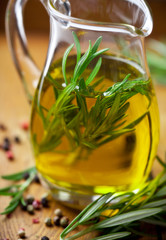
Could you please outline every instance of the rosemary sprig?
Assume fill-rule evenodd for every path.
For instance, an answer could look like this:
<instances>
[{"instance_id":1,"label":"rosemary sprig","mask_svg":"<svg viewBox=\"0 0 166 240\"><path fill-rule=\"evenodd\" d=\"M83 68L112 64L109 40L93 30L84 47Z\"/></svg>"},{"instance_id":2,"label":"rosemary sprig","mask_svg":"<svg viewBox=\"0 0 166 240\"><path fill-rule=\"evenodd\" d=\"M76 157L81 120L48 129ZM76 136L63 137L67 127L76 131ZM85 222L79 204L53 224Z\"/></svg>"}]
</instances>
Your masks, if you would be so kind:
<instances>
[{"instance_id":1,"label":"rosemary sprig","mask_svg":"<svg viewBox=\"0 0 166 240\"><path fill-rule=\"evenodd\" d=\"M144 184L141 188L134 192L116 193L115 194L109 193L102 196L92 203L85 208L68 226L65 230L61 233L60 240L73 240L92 232L97 232L101 235L91 240L120 239L126 237L130 235L138 235L142 236L144 234L136 229L140 226L141 222L145 222L150 224L162 226L166 227L166 219L163 217L166 212L166 193L165 189L166 179L166 164L158 157L157 157L164 168L162 172L154 179ZM68 234L75 230L80 225L87 226L85 229L78 232L72 235L68 236ZM96 218L100 219L100 221L95 223L94 220ZM137 223L136 228L134 223Z\"/></svg>"},{"instance_id":2,"label":"rosemary sprig","mask_svg":"<svg viewBox=\"0 0 166 240\"><path fill-rule=\"evenodd\" d=\"M47 78L53 87L56 100L50 109L44 108L39 102L35 102L33 106L37 106L37 111L43 122L44 132L43 138L40 143L36 143L36 135L34 134L32 138L36 154L49 151L53 151L56 152L56 148L61 144L63 138L66 134L70 147L69 152L75 152L74 160L70 159L69 162L72 163L77 159L78 159L81 153L86 151L88 156L90 152L104 144L113 140L126 133L134 131L136 126L149 114L147 106L147 111L132 122L127 124L127 111L130 105L129 99L138 94L145 95L148 99L150 107L151 97L149 89L151 81L141 78L130 80L130 74L127 75L122 82L118 82L103 92L95 90L96 88L101 82L102 78L96 80L95 78L100 69L102 62L102 57L108 49L107 48L97 51L102 40L100 36L93 45L89 42L88 50L81 56L81 50L79 41L76 34L73 33L77 54L76 64L71 78L67 80L66 68L67 60L70 52L74 46L74 44L68 47L64 54L62 62L62 71L65 84L66 87L62 88L57 87L56 79L54 79L48 74ZM86 79L83 77L86 67L96 58L96 64L94 68ZM88 98L94 99L94 104L89 110L88 105ZM74 99L76 100L74 104Z\"/></svg>"},{"instance_id":3,"label":"rosemary sprig","mask_svg":"<svg viewBox=\"0 0 166 240\"><path fill-rule=\"evenodd\" d=\"M109 193L102 196L85 208L68 226L60 235L60 240L73 240L92 232L97 232L101 235L90 240L122 239L121 238L134 236L138 235L143 236L148 234L141 232L138 228L141 224L141 222L166 227L166 219L164 218L166 211L166 163L164 162L157 156L156 158L163 168L162 172L152 180L144 184L141 188L134 192L116 193ZM36 168L34 167L15 174L5 176L1 177L8 180L19 181L22 179L25 172L29 172L30 176L25 182L18 184L13 184L6 188L0 189L0 195L5 196L11 196L12 198L10 203L1 214L8 214L14 211L20 203L25 204L23 196L24 192L33 180L36 173ZM68 236L71 233L80 225L87 226L85 229L72 235Z\"/></svg>"},{"instance_id":4,"label":"rosemary sprig","mask_svg":"<svg viewBox=\"0 0 166 240\"><path fill-rule=\"evenodd\" d=\"M23 183L17 184L13 184L5 188L0 189L0 195L5 196L11 196L12 198L12 199L9 204L1 214L9 214L15 210L20 203L24 204L22 205L26 205L26 203L24 201L23 194L24 192L32 182L37 172L35 166L24 171L19 172L15 174L2 176L3 179L14 181L16 182L22 180L25 173L29 173L29 178L25 181Z\"/></svg>"}]
</instances>

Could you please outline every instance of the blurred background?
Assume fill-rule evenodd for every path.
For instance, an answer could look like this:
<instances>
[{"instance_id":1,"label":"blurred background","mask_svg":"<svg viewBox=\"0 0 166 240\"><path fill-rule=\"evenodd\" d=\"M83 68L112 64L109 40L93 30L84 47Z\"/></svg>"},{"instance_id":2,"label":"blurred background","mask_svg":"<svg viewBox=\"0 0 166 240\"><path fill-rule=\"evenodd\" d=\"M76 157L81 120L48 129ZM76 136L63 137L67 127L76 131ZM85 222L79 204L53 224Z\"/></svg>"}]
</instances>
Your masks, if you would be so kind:
<instances>
[{"instance_id":1,"label":"blurred background","mask_svg":"<svg viewBox=\"0 0 166 240\"><path fill-rule=\"evenodd\" d=\"M35 31L44 32L48 32L49 28L48 17L46 12L42 5L41 5L39 0L29 0L27 4L27 6L25 10L25 22L26 30L28 31L37 32ZM147 2L151 8L154 21L154 28L151 37L160 37L166 34L166 23L165 25L166 19L166 0L147 0ZM4 31L4 26L5 12L8 0L0 0L0 31Z\"/></svg>"}]
</instances>

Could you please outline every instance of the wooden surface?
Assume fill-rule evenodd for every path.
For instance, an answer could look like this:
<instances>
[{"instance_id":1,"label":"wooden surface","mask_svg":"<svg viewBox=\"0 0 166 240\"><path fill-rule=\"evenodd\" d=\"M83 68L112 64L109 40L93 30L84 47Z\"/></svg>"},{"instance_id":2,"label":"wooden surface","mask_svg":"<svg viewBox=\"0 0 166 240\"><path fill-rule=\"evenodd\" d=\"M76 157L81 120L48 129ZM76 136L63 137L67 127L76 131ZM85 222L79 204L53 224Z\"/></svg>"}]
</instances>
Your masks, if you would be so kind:
<instances>
[{"instance_id":1,"label":"wooden surface","mask_svg":"<svg viewBox=\"0 0 166 240\"><path fill-rule=\"evenodd\" d=\"M16 158L12 161L7 160L4 152L0 150L0 175L9 174L26 169L26 168L34 165L29 139L28 133L24 132L20 127L21 122L29 119L30 112L30 108L27 102L18 76L12 62L6 42L5 36L1 34L0 37L0 111L1 109L0 118L0 124L3 123L7 126L7 131L4 132L0 131L0 145L4 136L10 137L11 139L16 135L20 136L21 144L13 144L13 151ZM6 239L13 240L18 239L17 234L18 229L22 227L25 228L27 239L32 240L39 240L42 236L46 235L52 240L58 240L60 232L62 231L62 227L55 227L49 228L45 226L44 221L45 217L52 217L55 208L59 207L64 211L64 215L68 216L71 221L78 212L63 206L59 203L55 201L51 201L51 208L36 212L34 216L32 216L27 213L22 211L18 208L12 215L10 219L0 215L0 239ZM158 151L161 157L164 157L166 146L166 106L165 102L166 98L166 87L155 85L160 110L161 128L161 137ZM40 67L42 67L46 53L48 41L48 39L45 35L41 36L30 36L30 40L29 44L36 60L39 64ZM46 191L41 185L33 184L28 191L28 193L32 193L38 200L41 196ZM9 202L9 197L0 197L0 213ZM156 175L160 170L158 164L154 163L153 171ZM10 183L4 180L0 180L0 188L7 186ZM32 219L38 217L40 220L40 224L33 224ZM163 232L160 239L166 240L166 233ZM146 238L142 238L142 240L149 240L155 238L147 237ZM81 239L91 239L90 237Z\"/></svg>"}]
</instances>

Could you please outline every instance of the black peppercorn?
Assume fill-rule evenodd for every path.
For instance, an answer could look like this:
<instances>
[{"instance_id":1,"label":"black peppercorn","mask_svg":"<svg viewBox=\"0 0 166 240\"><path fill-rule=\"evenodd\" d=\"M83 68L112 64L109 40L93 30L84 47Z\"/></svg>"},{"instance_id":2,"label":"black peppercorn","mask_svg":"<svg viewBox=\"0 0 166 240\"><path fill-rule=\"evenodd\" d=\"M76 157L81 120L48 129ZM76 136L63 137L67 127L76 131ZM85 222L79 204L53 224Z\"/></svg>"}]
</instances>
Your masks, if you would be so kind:
<instances>
[{"instance_id":1,"label":"black peppercorn","mask_svg":"<svg viewBox=\"0 0 166 240\"><path fill-rule=\"evenodd\" d=\"M32 180L36 183L40 183L40 179L39 179L38 175L35 175L34 179Z\"/></svg>"},{"instance_id":2,"label":"black peppercorn","mask_svg":"<svg viewBox=\"0 0 166 240\"><path fill-rule=\"evenodd\" d=\"M6 142L10 143L10 141L8 137L5 137L4 140L4 142Z\"/></svg>"},{"instance_id":3,"label":"black peppercorn","mask_svg":"<svg viewBox=\"0 0 166 240\"><path fill-rule=\"evenodd\" d=\"M20 203L21 210L26 211L27 209L27 205L22 205L24 204Z\"/></svg>"},{"instance_id":4,"label":"black peppercorn","mask_svg":"<svg viewBox=\"0 0 166 240\"><path fill-rule=\"evenodd\" d=\"M46 236L44 236L40 239L43 240L48 240L50 239Z\"/></svg>"},{"instance_id":5,"label":"black peppercorn","mask_svg":"<svg viewBox=\"0 0 166 240\"><path fill-rule=\"evenodd\" d=\"M49 202L47 198L43 197L41 200L41 203L43 207L48 208L49 206Z\"/></svg>"},{"instance_id":6,"label":"black peppercorn","mask_svg":"<svg viewBox=\"0 0 166 240\"><path fill-rule=\"evenodd\" d=\"M27 172L26 171L23 175L23 179L26 180L30 177L30 174Z\"/></svg>"},{"instance_id":7,"label":"black peppercorn","mask_svg":"<svg viewBox=\"0 0 166 240\"><path fill-rule=\"evenodd\" d=\"M5 138L3 144L2 145L2 149L5 151L9 151L10 149L10 141L8 140L7 142L7 138Z\"/></svg>"},{"instance_id":8,"label":"black peppercorn","mask_svg":"<svg viewBox=\"0 0 166 240\"><path fill-rule=\"evenodd\" d=\"M21 144L21 141L19 137L17 136L14 137L14 142L19 144L20 142Z\"/></svg>"},{"instance_id":9,"label":"black peppercorn","mask_svg":"<svg viewBox=\"0 0 166 240\"><path fill-rule=\"evenodd\" d=\"M53 219L54 224L55 226L59 226L60 224L60 217L59 216L55 216Z\"/></svg>"}]
</instances>

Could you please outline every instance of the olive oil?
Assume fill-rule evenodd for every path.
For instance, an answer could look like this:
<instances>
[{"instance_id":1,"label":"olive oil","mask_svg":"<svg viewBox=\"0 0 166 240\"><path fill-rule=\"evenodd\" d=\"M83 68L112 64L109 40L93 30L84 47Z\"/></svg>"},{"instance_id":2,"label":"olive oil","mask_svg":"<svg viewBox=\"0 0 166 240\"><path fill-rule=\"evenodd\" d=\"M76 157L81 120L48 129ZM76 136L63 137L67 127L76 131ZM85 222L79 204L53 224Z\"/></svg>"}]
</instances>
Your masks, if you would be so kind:
<instances>
[{"instance_id":1,"label":"olive oil","mask_svg":"<svg viewBox=\"0 0 166 240\"><path fill-rule=\"evenodd\" d=\"M75 120L80 110L76 97L72 91L70 95L70 103L73 107L69 113L66 107L57 117L55 122L46 129L44 119L48 118L48 112L52 109L52 113L49 116L52 120L55 114L53 110L54 105L57 100L57 95L59 90L63 90L66 86L62 72L62 59L61 59L52 64L41 88L37 89L32 110L31 129L31 133L37 168L43 177L54 185L69 190L73 190L78 193L89 194L102 194L111 191L119 191L132 190L138 188L147 178L150 171L156 153L159 137L159 121L157 104L151 80L144 79L148 85L147 89L150 99L144 94L138 93L132 96L128 99L129 106L124 117L124 124L120 118L118 123L121 123L126 126L147 113L131 132L127 132L112 140L95 148L94 146L82 146L76 138L76 132L80 135L80 139L84 135L86 130L82 123L83 119L79 121ZM102 95L106 99L105 91L116 83L121 81L125 78L127 74L131 74L129 80L140 79L145 75L140 66L128 59L118 58L104 54L101 67L97 75L89 87L89 95L85 97L88 110L88 114L96 103L98 94ZM76 62L76 56L70 56L66 67L67 79L71 79ZM85 79L89 76L97 62L92 62L83 73L82 77ZM74 121L74 131L67 129L67 124L64 119L69 119ZM66 118L61 118L61 114L68 114ZM75 87L79 92L79 86ZM96 126L88 126L88 122L86 128ZM89 140L91 136L86 136ZM96 137L96 141L101 140ZM37 106L41 106L37 110ZM93 125L91 121L89 125Z\"/></svg>"}]
</instances>

